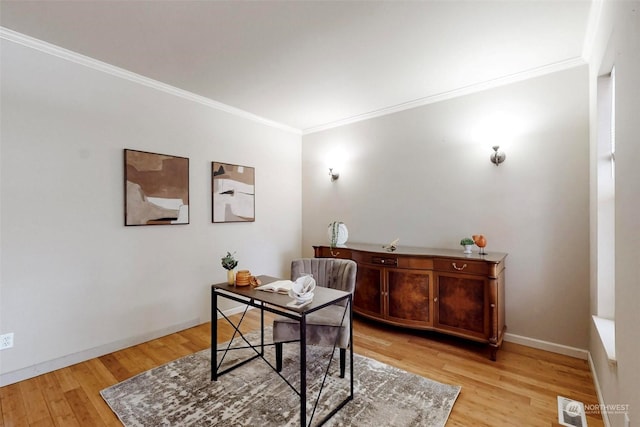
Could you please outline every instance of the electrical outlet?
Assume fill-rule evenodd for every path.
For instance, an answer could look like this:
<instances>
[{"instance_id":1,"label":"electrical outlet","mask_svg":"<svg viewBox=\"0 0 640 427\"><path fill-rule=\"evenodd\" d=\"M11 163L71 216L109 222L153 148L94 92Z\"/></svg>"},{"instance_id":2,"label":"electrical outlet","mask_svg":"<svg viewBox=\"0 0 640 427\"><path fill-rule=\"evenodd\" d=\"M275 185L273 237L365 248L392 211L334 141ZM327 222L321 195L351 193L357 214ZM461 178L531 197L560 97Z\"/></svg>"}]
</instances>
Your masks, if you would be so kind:
<instances>
[{"instance_id":1,"label":"electrical outlet","mask_svg":"<svg viewBox=\"0 0 640 427\"><path fill-rule=\"evenodd\" d=\"M11 333L7 333L2 335L0 335L0 350L8 349L9 348L13 347L14 334L12 331Z\"/></svg>"}]
</instances>

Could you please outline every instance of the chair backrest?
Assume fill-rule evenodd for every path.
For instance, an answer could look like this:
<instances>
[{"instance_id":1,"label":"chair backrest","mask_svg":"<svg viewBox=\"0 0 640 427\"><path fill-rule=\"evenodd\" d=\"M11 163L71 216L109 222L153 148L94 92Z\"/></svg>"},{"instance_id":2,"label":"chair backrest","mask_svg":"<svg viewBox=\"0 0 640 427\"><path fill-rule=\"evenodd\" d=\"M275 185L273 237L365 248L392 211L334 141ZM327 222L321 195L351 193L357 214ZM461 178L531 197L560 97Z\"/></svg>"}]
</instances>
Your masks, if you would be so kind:
<instances>
[{"instance_id":1,"label":"chair backrest","mask_svg":"<svg viewBox=\"0 0 640 427\"><path fill-rule=\"evenodd\" d=\"M353 293L355 288L357 265L354 261L350 260L331 258L302 258L293 260L291 266L291 280L295 280L301 276L307 274L312 274L317 286L321 286L340 290Z\"/></svg>"}]
</instances>

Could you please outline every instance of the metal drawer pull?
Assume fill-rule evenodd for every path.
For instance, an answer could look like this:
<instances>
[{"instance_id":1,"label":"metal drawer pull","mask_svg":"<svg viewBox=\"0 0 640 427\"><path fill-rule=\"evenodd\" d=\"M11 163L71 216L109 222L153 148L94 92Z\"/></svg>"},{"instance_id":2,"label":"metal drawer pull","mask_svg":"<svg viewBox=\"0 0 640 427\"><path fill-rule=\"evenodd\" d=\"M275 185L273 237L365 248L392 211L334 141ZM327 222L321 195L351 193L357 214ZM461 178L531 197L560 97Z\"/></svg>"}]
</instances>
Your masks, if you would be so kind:
<instances>
[{"instance_id":1,"label":"metal drawer pull","mask_svg":"<svg viewBox=\"0 0 640 427\"><path fill-rule=\"evenodd\" d=\"M454 261L452 264L452 265L455 270L460 271L464 270L467 266L467 264L466 263L461 266L463 267L458 267Z\"/></svg>"}]
</instances>

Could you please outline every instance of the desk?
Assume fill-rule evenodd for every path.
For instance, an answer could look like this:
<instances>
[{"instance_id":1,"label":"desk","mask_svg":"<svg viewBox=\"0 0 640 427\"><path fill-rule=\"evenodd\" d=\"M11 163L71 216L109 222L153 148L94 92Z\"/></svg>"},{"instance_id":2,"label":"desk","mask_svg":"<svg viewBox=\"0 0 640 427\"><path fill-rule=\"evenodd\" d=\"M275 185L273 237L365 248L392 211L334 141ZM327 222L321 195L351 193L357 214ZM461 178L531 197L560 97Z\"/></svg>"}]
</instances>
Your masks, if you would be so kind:
<instances>
[{"instance_id":1,"label":"desk","mask_svg":"<svg viewBox=\"0 0 640 427\"><path fill-rule=\"evenodd\" d=\"M325 422L352 399L354 390L353 357L352 293L322 287L316 287L312 303L300 308L294 308L286 306L292 299L288 295L256 290L252 286L238 287L224 283L211 285L211 303L212 325L211 330L212 356L211 381L217 381L218 377L259 357L272 368L300 397L300 426L307 427L307 421L306 334L306 315L341 302L345 302L345 316L348 315L350 328L349 346L350 356L349 372L350 382L350 394L342 402L320 421L319 426ZM297 320L300 324L300 390L296 390L294 386L288 382L264 356L264 346L275 344L264 342L264 311L266 311ZM247 348L251 348L256 354L223 370L219 370L218 353L223 352L221 363L228 350L233 349L230 344L237 335L247 343ZM254 307L260 309L261 336L259 345L250 343L239 330L240 325L249 307ZM247 305L237 325L232 322L217 306L218 296ZM217 349L217 313L220 313L235 331L226 349ZM267 276L258 276L262 283L266 284L279 279ZM313 416L319 399L316 399L309 424L313 421ZM334 350L328 363L331 363L336 347L334 343ZM324 386L324 382L318 394L321 394ZM216 350L212 349L215 344Z\"/></svg>"}]
</instances>

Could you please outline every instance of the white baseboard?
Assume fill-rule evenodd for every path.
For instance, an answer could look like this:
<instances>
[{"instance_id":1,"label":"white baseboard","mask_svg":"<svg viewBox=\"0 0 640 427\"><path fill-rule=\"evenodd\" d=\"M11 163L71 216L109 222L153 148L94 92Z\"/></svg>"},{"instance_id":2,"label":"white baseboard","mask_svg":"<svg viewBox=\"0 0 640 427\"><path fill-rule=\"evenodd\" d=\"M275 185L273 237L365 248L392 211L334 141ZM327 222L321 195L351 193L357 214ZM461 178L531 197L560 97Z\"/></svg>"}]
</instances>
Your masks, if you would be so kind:
<instances>
[{"instance_id":1,"label":"white baseboard","mask_svg":"<svg viewBox=\"0 0 640 427\"><path fill-rule=\"evenodd\" d=\"M65 356L11 372L0 374L0 386L5 386L78 363L164 336L184 330L200 324L200 318L191 320L152 332L110 343L73 354ZM587 350L581 349L527 337L506 333L504 337L505 341L514 343L590 361L592 373L594 377L599 400L602 400L594 368ZM246 306L240 305L223 311L227 317L244 311ZM218 318L223 317L219 313Z\"/></svg>"},{"instance_id":2,"label":"white baseboard","mask_svg":"<svg viewBox=\"0 0 640 427\"><path fill-rule=\"evenodd\" d=\"M135 345L177 332L193 327L201 323L200 318L195 318L182 323L176 324L159 330L109 343L93 348L51 360L14 371L5 373L0 375L0 386L4 386L28 379L50 372L98 357Z\"/></svg>"},{"instance_id":3,"label":"white baseboard","mask_svg":"<svg viewBox=\"0 0 640 427\"><path fill-rule=\"evenodd\" d=\"M240 305L223 311L225 316L229 316L243 312L247 307L244 303ZM248 310L252 310L256 308L249 305ZM222 318L222 316L219 312L217 316L218 319Z\"/></svg>"},{"instance_id":4,"label":"white baseboard","mask_svg":"<svg viewBox=\"0 0 640 427\"><path fill-rule=\"evenodd\" d=\"M98 357L129 347L174 333L199 325L202 319L196 318L185 322L177 324L152 332L106 344L97 347L72 354L7 373L0 374L0 387L8 385L60 369ZM246 305L240 305L224 311L225 316L230 316L244 311ZM221 318L220 313L217 318Z\"/></svg>"},{"instance_id":5,"label":"white baseboard","mask_svg":"<svg viewBox=\"0 0 640 427\"><path fill-rule=\"evenodd\" d=\"M606 407L596 372L595 366L592 358L591 353L588 353L588 359L590 370L592 374L593 379L597 397L601 408L605 408ZM604 410L601 414L603 421L605 427L611 427L611 424L609 420L608 413Z\"/></svg>"},{"instance_id":6,"label":"white baseboard","mask_svg":"<svg viewBox=\"0 0 640 427\"><path fill-rule=\"evenodd\" d=\"M578 358L583 360L587 360L589 356L589 352L586 350L545 341L513 334L509 333L505 333L504 339L505 341L543 350Z\"/></svg>"}]
</instances>

